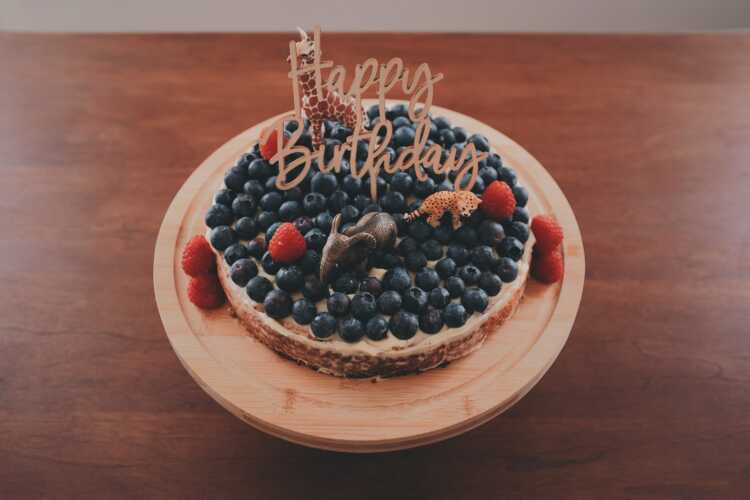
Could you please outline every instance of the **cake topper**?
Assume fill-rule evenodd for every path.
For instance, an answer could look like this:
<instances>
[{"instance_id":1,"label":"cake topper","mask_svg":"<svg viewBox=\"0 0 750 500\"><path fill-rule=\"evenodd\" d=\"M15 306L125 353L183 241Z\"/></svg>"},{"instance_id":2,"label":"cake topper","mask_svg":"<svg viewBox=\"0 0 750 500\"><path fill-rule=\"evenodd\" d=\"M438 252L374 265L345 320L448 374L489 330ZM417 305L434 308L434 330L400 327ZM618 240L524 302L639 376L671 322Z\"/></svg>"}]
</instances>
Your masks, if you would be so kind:
<instances>
[{"instance_id":1,"label":"cake topper","mask_svg":"<svg viewBox=\"0 0 750 500\"><path fill-rule=\"evenodd\" d=\"M478 152L474 143L468 143L460 152L453 146L445 155L440 144L428 143L431 121L429 111L433 102L435 84L444 78L442 74L433 74L428 64L422 62L412 74L400 58L393 58L383 65L372 57L357 66L348 91L343 90L347 70L341 66L333 67L333 62L321 60L320 28L316 27L312 39L300 28L301 39L289 43L291 69L288 75L291 80L294 100L294 112L280 116L272 126L276 131L276 152L269 161L279 164L275 185L281 190L291 189L303 181L315 160L321 172L340 171L342 159L348 152L350 160L351 175L357 178L369 177L371 198L377 200L377 178L382 168L388 174L413 169L417 180L426 180L428 175L425 169L430 169L436 174L455 172L454 189L470 191L476 181L480 163L489 156L487 152ZM399 84L404 92L409 96L408 117L416 125L414 143L400 149L398 157L393 161L387 151L394 129L385 114L385 100L387 93ZM325 161L325 148L322 142L322 122L327 116L341 120L354 131L345 143L335 146L329 161ZM367 118L363 111L362 100L363 94L372 89L377 89L379 119L370 130L366 130ZM309 119L313 128L313 149L299 145L298 141L304 130L304 117ZM367 158L361 162L356 161L359 141L367 142ZM291 121L298 125L289 140L285 141L283 132L286 123ZM322 73L323 69L331 69L324 83Z\"/></svg>"},{"instance_id":2,"label":"cake topper","mask_svg":"<svg viewBox=\"0 0 750 500\"><path fill-rule=\"evenodd\" d=\"M342 220L341 214L336 215L332 222L331 231L322 252L320 272L320 278L323 283L327 282L335 266L354 267L364 272L367 270L367 257L370 252L376 249L387 250L394 246L398 231L396 222L391 215L383 212L370 212L364 216L354 225L341 232L339 230Z\"/></svg>"},{"instance_id":3,"label":"cake topper","mask_svg":"<svg viewBox=\"0 0 750 500\"><path fill-rule=\"evenodd\" d=\"M442 191L433 194L427 197L416 210L404 216L406 222L412 222L422 215L428 215L427 223L436 228L440 225L443 216L445 212L451 213L452 226L454 230L461 226L461 216L468 217L478 208L482 200L472 192L468 191Z\"/></svg>"}]
</instances>

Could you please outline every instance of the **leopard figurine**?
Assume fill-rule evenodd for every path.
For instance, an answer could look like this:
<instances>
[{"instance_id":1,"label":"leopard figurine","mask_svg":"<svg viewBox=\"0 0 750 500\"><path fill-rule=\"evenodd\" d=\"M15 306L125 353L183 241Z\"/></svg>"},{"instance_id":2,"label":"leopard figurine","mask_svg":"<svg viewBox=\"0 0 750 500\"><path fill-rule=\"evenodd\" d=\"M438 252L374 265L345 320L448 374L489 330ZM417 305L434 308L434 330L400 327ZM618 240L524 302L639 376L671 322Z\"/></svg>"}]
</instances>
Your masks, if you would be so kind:
<instances>
[{"instance_id":1,"label":"leopard figurine","mask_svg":"<svg viewBox=\"0 0 750 500\"><path fill-rule=\"evenodd\" d=\"M470 191L440 191L429 196L424 200L418 209L404 216L405 220L410 223L423 215L428 215L427 223L436 228L440 225L441 219L446 211L450 211L453 229L458 229L461 224L461 216L468 217L477 209L481 202L480 198Z\"/></svg>"}]
</instances>

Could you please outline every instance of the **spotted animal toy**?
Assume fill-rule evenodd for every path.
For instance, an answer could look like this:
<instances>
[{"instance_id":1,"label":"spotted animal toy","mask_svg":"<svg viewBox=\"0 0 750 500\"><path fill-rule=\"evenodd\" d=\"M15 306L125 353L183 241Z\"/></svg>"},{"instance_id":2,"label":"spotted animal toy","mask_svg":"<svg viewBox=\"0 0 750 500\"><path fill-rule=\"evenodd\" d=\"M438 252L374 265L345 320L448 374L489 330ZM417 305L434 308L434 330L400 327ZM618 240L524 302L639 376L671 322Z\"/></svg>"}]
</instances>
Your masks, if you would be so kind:
<instances>
[{"instance_id":1,"label":"spotted animal toy","mask_svg":"<svg viewBox=\"0 0 750 500\"><path fill-rule=\"evenodd\" d=\"M313 147L317 149L323 142L324 120L338 121L353 130L356 126L357 113L355 97L345 97L325 86L321 89L322 95L318 96L316 90L316 83L314 74L309 72L300 75L299 79L302 95L301 101L303 116L310 121ZM297 63L298 69L303 69L308 65L313 64L315 59L315 44L304 30L298 28L302 39L296 43ZM368 116L360 106L363 127L368 125Z\"/></svg>"},{"instance_id":2,"label":"spotted animal toy","mask_svg":"<svg viewBox=\"0 0 750 500\"><path fill-rule=\"evenodd\" d=\"M441 191L432 194L424 200L419 208L412 212L405 215L406 222L412 222L423 215L428 215L427 223L434 227L438 227L443 216L446 211L451 213L452 226L454 230L461 226L461 216L469 217L479 206L482 200L473 193L469 191Z\"/></svg>"}]
</instances>

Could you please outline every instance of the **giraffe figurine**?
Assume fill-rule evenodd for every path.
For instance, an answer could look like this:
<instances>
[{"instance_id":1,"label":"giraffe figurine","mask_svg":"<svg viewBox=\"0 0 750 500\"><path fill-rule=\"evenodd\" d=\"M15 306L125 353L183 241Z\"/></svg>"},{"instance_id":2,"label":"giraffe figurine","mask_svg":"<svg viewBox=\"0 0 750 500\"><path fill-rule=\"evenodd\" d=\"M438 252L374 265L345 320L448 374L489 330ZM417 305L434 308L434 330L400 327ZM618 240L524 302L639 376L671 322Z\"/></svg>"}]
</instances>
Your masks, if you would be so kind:
<instances>
[{"instance_id":1,"label":"giraffe figurine","mask_svg":"<svg viewBox=\"0 0 750 500\"><path fill-rule=\"evenodd\" d=\"M325 86L321 89L323 95L317 96L314 73L303 73L299 78L302 96L301 101L303 116L309 120L311 129L313 148L317 149L323 142L324 120L338 121L353 130L356 126L357 114L356 108L357 104L356 99L350 96L343 96ZM296 43L297 68L302 70L306 66L314 63L315 57L315 44L304 30L298 28L302 39ZM367 125L368 117L360 107L363 123L363 127Z\"/></svg>"}]
</instances>

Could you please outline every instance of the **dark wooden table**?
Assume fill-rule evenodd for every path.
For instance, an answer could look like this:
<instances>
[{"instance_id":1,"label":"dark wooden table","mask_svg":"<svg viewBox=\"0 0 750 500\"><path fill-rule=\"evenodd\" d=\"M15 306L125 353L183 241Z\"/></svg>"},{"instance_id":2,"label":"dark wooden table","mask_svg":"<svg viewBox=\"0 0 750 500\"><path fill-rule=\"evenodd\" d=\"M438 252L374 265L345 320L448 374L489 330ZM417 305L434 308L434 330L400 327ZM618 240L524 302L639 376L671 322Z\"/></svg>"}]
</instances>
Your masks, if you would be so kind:
<instances>
[{"instance_id":1,"label":"dark wooden table","mask_svg":"<svg viewBox=\"0 0 750 500\"><path fill-rule=\"evenodd\" d=\"M307 449L260 434L223 410L196 385L174 356L157 314L152 287L153 250L158 227L171 198L192 170L224 141L261 120L291 107L291 89L285 77L288 35L236 36L53 36L0 34L0 499L63 498L451 498L746 498L750 491L750 35L600 36L323 35L326 56L349 67L371 55L384 60L400 54L412 67L423 60L447 76L436 88L436 103L472 115L511 136L536 156L557 179L577 214L586 246L588 278L578 319L565 350L538 386L506 414L462 437L425 448L372 456L355 456Z\"/></svg>"}]
</instances>

